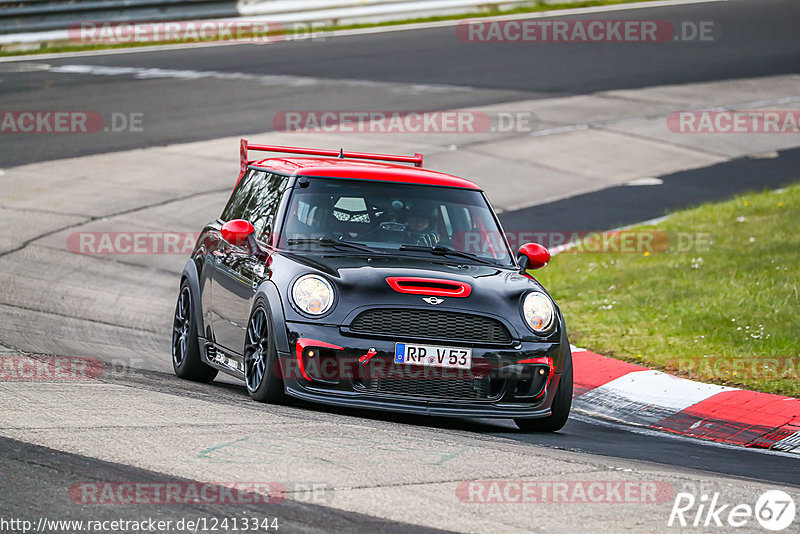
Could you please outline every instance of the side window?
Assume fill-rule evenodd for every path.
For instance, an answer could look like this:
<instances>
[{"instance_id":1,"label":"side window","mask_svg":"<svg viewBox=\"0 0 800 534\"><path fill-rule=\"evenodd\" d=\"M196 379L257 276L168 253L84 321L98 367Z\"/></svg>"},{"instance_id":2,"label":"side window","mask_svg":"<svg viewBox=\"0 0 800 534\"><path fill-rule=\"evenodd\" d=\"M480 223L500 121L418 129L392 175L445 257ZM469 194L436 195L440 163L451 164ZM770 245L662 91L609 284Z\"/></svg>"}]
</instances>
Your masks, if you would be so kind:
<instances>
[{"instance_id":1,"label":"side window","mask_svg":"<svg viewBox=\"0 0 800 534\"><path fill-rule=\"evenodd\" d=\"M253 170L249 170L242 178L234 190L220 218L224 221L228 221L245 218L245 210L251 198L251 193L254 183L258 180L258 176L266 173Z\"/></svg>"},{"instance_id":2,"label":"side window","mask_svg":"<svg viewBox=\"0 0 800 534\"><path fill-rule=\"evenodd\" d=\"M253 184L251 191L250 200L245 210L245 218L255 226L256 236L263 240L274 227L274 220L281 197L286 187L288 179L280 175L261 172Z\"/></svg>"}]
</instances>

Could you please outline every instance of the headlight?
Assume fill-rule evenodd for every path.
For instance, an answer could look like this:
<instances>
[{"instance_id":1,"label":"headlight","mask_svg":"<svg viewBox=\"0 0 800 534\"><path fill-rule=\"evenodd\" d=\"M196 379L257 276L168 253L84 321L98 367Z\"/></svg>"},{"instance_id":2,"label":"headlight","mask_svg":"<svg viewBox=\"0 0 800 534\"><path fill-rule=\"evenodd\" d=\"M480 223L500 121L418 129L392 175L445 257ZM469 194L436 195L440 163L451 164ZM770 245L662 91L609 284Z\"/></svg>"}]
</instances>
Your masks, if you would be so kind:
<instances>
[{"instance_id":1,"label":"headlight","mask_svg":"<svg viewBox=\"0 0 800 534\"><path fill-rule=\"evenodd\" d=\"M330 283L324 278L317 275L309 274L301 277L294 283L292 293L293 300L300 310L311 315L320 315L325 313L332 307L334 299L334 292Z\"/></svg>"},{"instance_id":2,"label":"headlight","mask_svg":"<svg viewBox=\"0 0 800 534\"><path fill-rule=\"evenodd\" d=\"M526 323L535 333L542 334L548 332L553 324L555 316L555 310L554 305L550 299L542 293L533 291L527 294L523 302L522 311Z\"/></svg>"}]
</instances>

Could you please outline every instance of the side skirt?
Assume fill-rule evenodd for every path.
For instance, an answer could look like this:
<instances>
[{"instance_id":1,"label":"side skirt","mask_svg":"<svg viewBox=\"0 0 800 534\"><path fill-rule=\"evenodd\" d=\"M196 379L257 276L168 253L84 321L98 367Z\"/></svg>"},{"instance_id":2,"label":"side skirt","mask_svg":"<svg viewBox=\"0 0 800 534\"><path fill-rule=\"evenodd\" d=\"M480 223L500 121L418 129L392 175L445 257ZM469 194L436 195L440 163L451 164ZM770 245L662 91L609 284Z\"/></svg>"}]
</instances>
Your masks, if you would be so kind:
<instances>
[{"instance_id":1,"label":"side skirt","mask_svg":"<svg viewBox=\"0 0 800 534\"><path fill-rule=\"evenodd\" d=\"M243 357L239 355L235 354L204 338L199 338L200 343L202 348L201 353L202 360L209 365L227 374L239 379L244 380L244 370Z\"/></svg>"}]
</instances>

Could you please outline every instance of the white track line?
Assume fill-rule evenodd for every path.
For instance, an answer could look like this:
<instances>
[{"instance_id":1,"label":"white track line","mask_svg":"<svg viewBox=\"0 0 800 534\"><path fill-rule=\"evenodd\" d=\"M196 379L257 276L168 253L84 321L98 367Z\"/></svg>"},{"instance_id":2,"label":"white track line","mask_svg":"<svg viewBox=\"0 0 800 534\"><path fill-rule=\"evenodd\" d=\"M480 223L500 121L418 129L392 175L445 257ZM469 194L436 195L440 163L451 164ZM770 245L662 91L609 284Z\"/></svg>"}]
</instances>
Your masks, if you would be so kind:
<instances>
[{"instance_id":1,"label":"white track line","mask_svg":"<svg viewBox=\"0 0 800 534\"><path fill-rule=\"evenodd\" d=\"M439 84L414 84L348 79L330 79L305 76L279 75L266 75L236 72L206 71L136 67L125 67L94 65L80 65L71 64L59 66L48 66L48 72L67 74L80 74L102 76L132 76L137 79L162 79L166 78L188 80L194 80L204 78L210 78L222 80L247 80L256 82L264 86L282 86L301 87L316 86L321 87L330 86L369 87L414 94L429 93L468 92L474 90L471 87Z\"/></svg>"}]
</instances>

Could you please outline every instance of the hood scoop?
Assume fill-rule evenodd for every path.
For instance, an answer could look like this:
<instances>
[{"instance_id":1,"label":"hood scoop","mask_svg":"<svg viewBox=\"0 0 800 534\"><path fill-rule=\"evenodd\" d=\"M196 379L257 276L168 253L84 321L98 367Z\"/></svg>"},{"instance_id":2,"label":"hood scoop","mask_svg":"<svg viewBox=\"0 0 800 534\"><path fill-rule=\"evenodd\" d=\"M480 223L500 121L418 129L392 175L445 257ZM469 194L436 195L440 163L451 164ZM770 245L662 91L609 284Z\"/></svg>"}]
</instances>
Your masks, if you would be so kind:
<instances>
[{"instance_id":1,"label":"hood scoop","mask_svg":"<svg viewBox=\"0 0 800 534\"><path fill-rule=\"evenodd\" d=\"M472 286L465 282L431 278L409 277L389 277L385 280L395 291L406 294L464 298L471 294Z\"/></svg>"}]
</instances>

